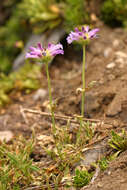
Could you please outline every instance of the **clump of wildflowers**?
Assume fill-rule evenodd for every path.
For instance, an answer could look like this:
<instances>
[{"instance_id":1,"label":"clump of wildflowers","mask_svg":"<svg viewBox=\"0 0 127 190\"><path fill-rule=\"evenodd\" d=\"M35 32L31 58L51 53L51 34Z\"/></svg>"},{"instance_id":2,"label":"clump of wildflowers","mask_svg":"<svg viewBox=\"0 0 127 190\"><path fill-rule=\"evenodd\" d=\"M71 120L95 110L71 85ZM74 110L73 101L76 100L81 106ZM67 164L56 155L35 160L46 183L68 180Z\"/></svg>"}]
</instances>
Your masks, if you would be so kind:
<instances>
[{"instance_id":1,"label":"clump of wildflowers","mask_svg":"<svg viewBox=\"0 0 127 190\"><path fill-rule=\"evenodd\" d=\"M26 59L28 58L35 59L45 64L46 68L47 77L48 81L49 97L51 111L52 117L53 130L54 134L56 131L55 124L55 120L53 107L52 98L51 89L51 85L49 73L48 67L49 63L52 59L52 58L58 54L64 54L62 43L61 45L60 43L55 45L56 44L53 44L49 43L47 48L43 48L40 42L39 44L38 42L37 47L30 46L32 47L28 48L30 49L30 52L26 53Z\"/></svg>"},{"instance_id":2,"label":"clump of wildflowers","mask_svg":"<svg viewBox=\"0 0 127 190\"><path fill-rule=\"evenodd\" d=\"M83 59L82 74L82 98L81 113L82 117L84 116L84 112L85 96L85 48L88 43L89 45L90 40L94 38L97 38L97 33L99 30L98 28L91 30L90 30L89 26L83 26L80 31L78 28L75 28L75 31L71 31L68 37L67 36L67 40L68 44L70 44L74 41L76 41L81 44L82 44L83 48Z\"/></svg>"}]
</instances>

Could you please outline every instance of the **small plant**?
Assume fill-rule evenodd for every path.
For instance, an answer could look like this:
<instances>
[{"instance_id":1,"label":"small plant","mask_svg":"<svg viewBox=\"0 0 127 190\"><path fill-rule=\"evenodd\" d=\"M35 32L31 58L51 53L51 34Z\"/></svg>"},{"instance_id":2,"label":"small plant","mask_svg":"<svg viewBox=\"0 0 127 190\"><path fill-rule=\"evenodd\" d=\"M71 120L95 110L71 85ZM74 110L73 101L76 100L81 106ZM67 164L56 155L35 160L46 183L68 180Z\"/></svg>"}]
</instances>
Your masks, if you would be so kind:
<instances>
[{"instance_id":1,"label":"small plant","mask_svg":"<svg viewBox=\"0 0 127 190\"><path fill-rule=\"evenodd\" d=\"M43 48L41 44L39 42L36 48L34 47L30 47L30 52L28 53L26 53L26 59L31 58L39 61L45 64L47 77L48 82L49 96L50 109L52 116L53 132L54 136L56 132L55 124L54 109L53 101L52 100L51 85L49 73L48 66L49 63L51 62L52 58L58 54L64 54L63 47L61 44L54 45L54 44L49 43L47 49Z\"/></svg>"},{"instance_id":2,"label":"small plant","mask_svg":"<svg viewBox=\"0 0 127 190\"><path fill-rule=\"evenodd\" d=\"M103 4L101 10L101 16L103 20L106 24L108 24L112 26L119 26L121 25L127 27L127 19L126 21L127 15L127 1L125 0L105 0Z\"/></svg>"},{"instance_id":3,"label":"small plant","mask_svg":"<svg viewBox=\"0 0 127 190\"><path fill-rule=\"evenodd\" d=\"M102 158L102 159L98 161L100 168L102 171L106 170L108 166L109 162L109 160L105 157Z\"/></svg>"},{"instance_id":4,"label":"small plant","mask_svg":"<svg viewBox=\"0 0 127 190\"><path fill-rule=\"evenodd\" d=\"M119 134L113 131L111 133L111 140L109 140L109 144L111 148L112 147L115 151L116 150L118 154L126 150L127 150L127 134L124 129L121 134Z\"/></svg>"},{"instance_id":5,"label":"small plant","mask_svg":"<svg viewBox=\"0 0 127 190\"><path fill-rule=\"evenodd\" d=\"M0 189L3 190L11 190L20 189L21 187L21 186L30 184L33 180L35 176L35 172L38 172L38 168L33 164L33 160L30 157L31 152L33 151L34 143L34 139L27 141L27 144L25 139L20 137L20 139L16 139L16 144L10 145L4 144L4 143L0 145L0 158L1 162L0 167Z\"/></svg>"},{"instance_id":6,"label":"small plant","mask_svg":"<svg viewBox=\"0 0 127 190\"><path fill-rule=\"evenodd\" d=\"M86 122L81 120L80 123L81 121L81 126L78 131L77 133L76 140L76 144L82 146L85 144L89 143L92 138L93 138L94 134L94 123Z\"/></svg>"},{"instance_id":7,"label":"small plant","mask_svg":"<svg viewBox=\"0 0 127 190\"><path fill-rule=\"evenodd\" d=\"M30 91L35 90L39 88L40 86L39 78L41 74L41 70L40 66L33 64L26 63L22 68L17 71L10 73L7 77L7 75L1 73L0 76L0 107L4 106L5 105L10 102L9 94L14 91L14 92L19 91L25 91L27 93L32 92Z\"/></svg>"},{"instance_id":8,"label":"small plant","mask_svg":"<svg viewBox=\"0 0 127 190\"><path fill-rule=\"evenodd\" d=\"M62 16L62 12L61 3L57 3L57 1L55 0L40 0L36 1L26 0L22 0L22 2L18 5L19 17L21 19L28 20L29 24L29 25L34 32L36 33L40 33L45 31L49 29L52 29L58 26L62 21L63 20Z\"/></svg>"},{"instance_id":9,"label":"small plant","mask_svg":"<svg viewBox=\"0 0 127 190\"><path fill-rule=\"evenodd\" d=\"M81 133L81 129L83 126L83 120L82 120L84 116L85 108L85 92L86 88L85 75L85 65L86 49L86 45L88 45L91 39L98 37L96 33L100 30L98 28L91 30L90 31L89 26L82 26L82 28L81 29L77 28L76 27L74 33L72 30L71 32L67 38L68 45L69 44L70 44L74 41L75 41L82 45L83 49L83 56L82 73L82 89L79 90L82 92L81 111L81 116L79 116L80 128L79 127L78 137L78 139Z\"/></svg>"},{"instance_id":10,"label":"small plant","mask_svg":"<svg viewBox=\"0 0 127 190\"><path fill-rule=\"evenodd\" d=\"M91 30L90 31L89 26L85 26L84 28L84 25L80 31L78 28L77 29L76 27L74 32L72 31L67 38L68 45L69 44L70 44L74 41L76 41L83 46L83 58L82 73L82 99L81 112L81 116L84 117L84 112L85 96L85 56L86 52L85 54L86 45L88 45L91 39L96 38L97 36L97 34L96 34L99 30L98 28Z\"/></svg>"},{"instance_id":11,"label":"small plant","mask_svg":"<svg viewBox=\"0 0 127 190\"><path fill-rule=\"evenodd\" d=\"M75 27L81 25L85 22L86 23L88 23L90 19L88 13L86 9L86 1L82 0L66 0L64 14L64 24L65 22L66 31L70 31L71 30Z\"/></svg>"},{"instance_id":12,"label":"small plant","mask_svg":"<svg viewBox=\"0 0 127 190\"><path fill-rule=\"evenodd\" d=\"M87 170L82 170L84 171L77 169L75 173L75 175L73 179L74 179L73 184L74 182L74 186L78 187L82 187L88 185L91 180L91 179L93 175L94 174L90 174Z\"/></svg>"}]
</instances>

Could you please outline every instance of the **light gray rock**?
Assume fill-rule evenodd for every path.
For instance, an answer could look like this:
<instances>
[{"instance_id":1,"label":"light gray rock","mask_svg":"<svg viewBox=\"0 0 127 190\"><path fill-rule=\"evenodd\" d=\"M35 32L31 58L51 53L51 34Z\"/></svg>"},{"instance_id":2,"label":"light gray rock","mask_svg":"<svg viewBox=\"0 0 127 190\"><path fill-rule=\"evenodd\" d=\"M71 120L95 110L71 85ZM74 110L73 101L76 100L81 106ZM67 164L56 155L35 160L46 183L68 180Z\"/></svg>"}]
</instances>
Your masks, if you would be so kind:
<instances>
[{"instance_id":1,"label":"light gray rock","mask_svg":"<svg viewBox=\"0 0 127 190\"><path fill-rule=\"evenodd\" d=\"M38 89L33 96L33 100L36 101L40 100L44 100L47 94L47 91L43 89Z\"/></svg>"},{"instance_id":2,"label":"light gray rock","mask_svg":"<svg viewBox=\"0 0 127 190\"><path fill-rule=\"evenodd\" d=\"M5 139L6 142L10 141L13 137L13 133L11 131L7 130L8 131L0 131L0 141L4 141Z\"/></svg>"},{"instance_id":3,"label":"light gray rock","mask_svg":"<svg viewBox=\"0 0 127 190\"><path fill-rule=\"evenodd\" d=\"M13 70L16 70L21 67L24 63L25 59L25 55L27 51L28 51L30 46L36 46L38 42L40 42L44 45L42 46L47 46L47 45L49 42L54 43L55 43L55 44L59 42L61 38L65 35L65 31L63 29L60 28L56 29L55 29L48 37L46 33L41 34L43 35L38 35L32 34L28 40L28 42L27 42L25 47L22 53L19 55L18 56L15 60L13 64Z\"/></svg>"},{"instance_id":4,"label":"light gray rock","mask_svg":"<svg viewBox=\"0 0 127 190\"><path fill-rule=\"evenodd\" d=\"M103 156L104 156L104 153L105 155L107 149L106 146L106 141L108 140L103 140L105 141L102 141L93 145L93 147L91 147L91 148L87 150L87 149L83 151L84 158L85 159L81 160L80 164L85 166L89 166L93 163L94 163Z\"/></svg>"},{"instance_id":5,"label":"light gray rock","mask_svg":"<svg viewBox=\"0 0 127 190\"><path fill-rule=\"evenodd\" d=\"M106 115L112 117L116 115L122 111L121 104L121 100L119 95L116 95L112 101L109 105L107 110Z\"/></svg>"}]
</instances>

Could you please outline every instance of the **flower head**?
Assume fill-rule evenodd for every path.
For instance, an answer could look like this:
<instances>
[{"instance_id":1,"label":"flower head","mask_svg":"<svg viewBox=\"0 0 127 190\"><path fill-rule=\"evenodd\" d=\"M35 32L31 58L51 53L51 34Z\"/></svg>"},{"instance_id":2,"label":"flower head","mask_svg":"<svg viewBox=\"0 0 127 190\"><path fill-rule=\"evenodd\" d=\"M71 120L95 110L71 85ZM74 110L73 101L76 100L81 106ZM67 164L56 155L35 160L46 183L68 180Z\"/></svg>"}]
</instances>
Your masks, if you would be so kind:
<instances>
[{"instance_id":1,"label":"flower head","mask_svg":"<svg viewBox=\"0 0 127 190\"><path fill-rule=\"evenodd\" d=\"M96 34L99 30L98 28L91 30L90 31L89 26L85 26L84 28L84 25L81 29L80 31L78 28L75 28L75 29L74 33L72 30L71 32L67 38L68 45L69 44L70 44L74 41L79 41L81 43L87 44L90 40L91 39L96 38L97 36L97 34Z\"/></svg>"},{"instance_id":2,"label":"flower head","mask_svg":"<svg viewBox=\"0 0 127 190\"><path fill-rule=\"evenodd\" d=\"M28 49L30 49L30 52L26 53L26 59L28 58L32 58L42 60L42 61L47 62L51 60L52 58L58 54L64 54L62 43L61 45L60 43L55 45L56 44L53 44L49 43L47 49L42 47L41 43L39 43L38 42L37 47L32 47L32 46Z\"/></svg>"}]
</instances>

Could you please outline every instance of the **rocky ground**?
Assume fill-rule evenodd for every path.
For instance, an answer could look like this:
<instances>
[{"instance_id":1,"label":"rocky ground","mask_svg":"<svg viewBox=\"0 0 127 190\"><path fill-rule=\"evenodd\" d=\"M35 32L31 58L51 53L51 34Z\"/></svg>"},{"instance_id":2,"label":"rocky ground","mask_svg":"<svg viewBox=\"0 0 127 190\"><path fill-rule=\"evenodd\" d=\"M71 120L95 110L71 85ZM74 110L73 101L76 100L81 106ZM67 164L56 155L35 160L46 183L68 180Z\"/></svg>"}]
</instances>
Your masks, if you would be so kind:
<instances>
[{"instance_id":1,"label":"rocky ground","mask_svg":"<svg viewBox=\"0 0 127 190\"><path fill-rule=\"evenodd\" d=\"M88 87L91 81L95 81L94 86L89 89L87 88L85 108L85 117L91 119L99 119L106 124L100 127L103 130L102 137L108 137L104 134L109 134L111 129L119 131L124 127L126 130L127 116L127 41L127 33L122 28L112 29L105 26L101 23L97 23L100 30L99 38L92 41L90 45L88 46L86 55L87 59L86 68L86 82ZM25 108L44 112L48 112L47 106L48 94L46 75L44 70L42 67L42 73L41 80L42 84L40 89L34 92L29 95L18 93L15 96L12 92L12 103L4 108L0 110L1 114L0 119L0 138L2 139L4 135L9 139L13 136L22 134L28 138L31 133L33 127L38 137L41 133L41 135L47 136L50 132L51 118L46 116L25 111L22 110ZM52 87L53 99L57 101L57 106L55 112L60 115L71 116L75 114L80 114L81 94L76 92L76 89L81 87L81 74L82 70L81 59L82 54L80 49L78 51L71 46L67 46L63 40L65 48L65 56L57 56L50 67L50 73L52 81ZM106 171L102 173L100 172L94 182L83 189L94 190L100 189L107 190L127 190L127 178L126 174L127 170L127 155L125 151L116 160L111 163ZM101 146L104 146L105 142L103 140ZM44 153L38 152L36 153L40 155ZM64 122L59 120L58 124Z\"/></svg>"}]
</instances>

